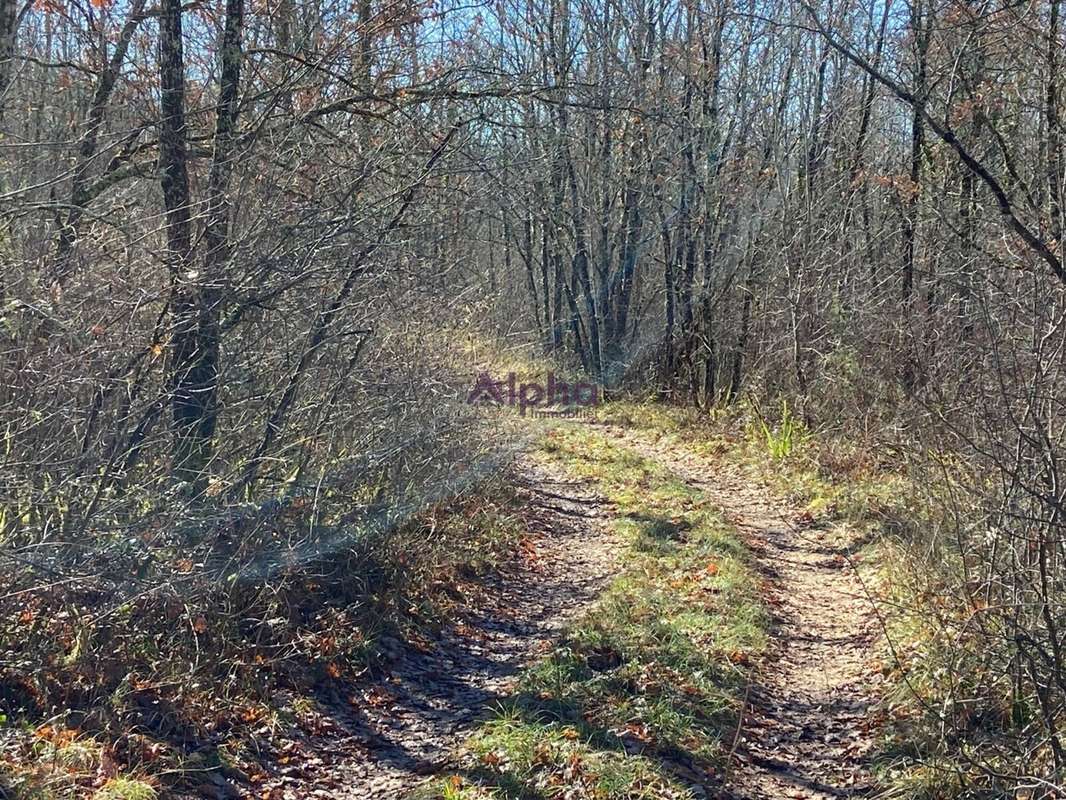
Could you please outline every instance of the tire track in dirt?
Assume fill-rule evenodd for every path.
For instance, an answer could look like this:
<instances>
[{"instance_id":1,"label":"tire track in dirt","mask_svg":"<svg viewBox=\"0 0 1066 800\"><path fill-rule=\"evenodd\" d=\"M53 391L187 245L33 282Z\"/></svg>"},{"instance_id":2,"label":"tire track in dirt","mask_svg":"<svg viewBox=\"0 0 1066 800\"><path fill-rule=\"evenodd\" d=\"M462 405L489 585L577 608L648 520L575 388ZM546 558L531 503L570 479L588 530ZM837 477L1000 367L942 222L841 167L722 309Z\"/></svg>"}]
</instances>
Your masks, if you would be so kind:
<instances>
[{"instance_id":1,"label":"tire track in dirt","mask_svg":"<svg viewBox=\"0 0 1066 800\"><path fill-rule=\"evenodd\" d=\"M755 676L723 798L754 800L852 798L870 796L875 790L869 762L876 735L875 711L880 673L871 666L880 632L876 613L848 556L855 543L838 530L823 530L801 522L797 511L771 499L767 491L725 464L694 457L655 441L652 437L608 425L608 432L639 452L665 466L704 493L742 533L765 575L775 618L770 652Z\"/></svg>"},{"instance_id":2,"label":"tire track in dirt","mask_svg":"<svg viewBox=\"0 0 1066 800\"><path fill-rule=\"evenodd\" d=\"M338 695L327 700L328 717L322 733L305 737L273 778L257 787L254 797L272 800L398 798L433 774L446 770L457 746L507 693L520 670L548 650L567 622L589 607L618 571L622 543L609 530L603 500L577 481L562 477L546 466L524 463L520 469L521 492L526 498L525 518L531 542L497 577L486 579L483 592L434 638L413 645L392 641L392 664L377 681L359 686L353 703Z\"/></svg>"}]
</instances>

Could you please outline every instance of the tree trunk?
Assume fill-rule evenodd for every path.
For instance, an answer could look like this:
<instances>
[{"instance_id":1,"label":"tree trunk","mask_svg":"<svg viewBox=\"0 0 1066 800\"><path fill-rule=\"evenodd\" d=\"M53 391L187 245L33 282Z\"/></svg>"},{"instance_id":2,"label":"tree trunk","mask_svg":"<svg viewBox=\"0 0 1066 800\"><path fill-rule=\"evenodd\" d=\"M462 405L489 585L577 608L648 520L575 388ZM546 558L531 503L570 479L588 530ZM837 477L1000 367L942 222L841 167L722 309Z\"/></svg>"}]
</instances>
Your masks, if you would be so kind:
<instances>
[{"instance_id":1,"label":"tree trunk","mask_svg":"<svg viewBox=\"0 0 1066 800\"><path fill-rule=\"evenodd\" d=\"M18 17L17 0L0 0L0 127L4 122L5 113L13 68L12 60Z\"/></svg>"},{"instance_id":2,"label":"tree trunk","mask_svg":"<svg viewBox=\"0 0 1066 800\"><path fill-rule=\"evenodd\" d=\"M213 394L213 375L205 372L206 364L199 337L200 303L198 276L193 267L191 200L188 173L185 113L185 82L183 53L181 0L163 0L160 11L159 56L161 97L160 158L162 189L166 215L167 260L171 282L173 324L171 342L169 383L174 436L173 473L176 479L189 485L194 494L200 486L204 470L209 460L213 417L208 411L207 397Z\"/></svg>"},{"instance_id":3,"label":"tree trunk","mask_svg":"<svg viewBox=\"0 0 1066 800\"><path fill-rule=\"evenodd\" d=\"M920 189L922 177L922 153L924 145L924 127L923 106L927 80L926 68L929 37L921 5L917 4L913 7L911 23L915 40L915 58L916 87L915 94L919 101L913 110L911 128L909 184L905 189L906 194L903 198L903 216L902 237L903 243L901 295L904 331L903 365L902 380L904 391L909 395L915 390L920 372L920 355L910 329L913 322L913 302L915 279L916 246Z\"/></svg>"},{"instance_id":4,"label":"tree trunk","mask_svg":"<svg viewBox=\"0 0 1066 800\"><path fill-rule=\"evenodd\" d=\"M1050 7L1047 58L1047 78L1045 113L1045 123L1047 130L1047 178L1049 199L1050 239L1059 243L1060 251L1063 245L1064 224L1061 188L1064 167L1061 122L1059 114L1059 85L1061 65L1060 58L1060 8L1061 0L1051 0Z\"/></svg>"}]
</instances>

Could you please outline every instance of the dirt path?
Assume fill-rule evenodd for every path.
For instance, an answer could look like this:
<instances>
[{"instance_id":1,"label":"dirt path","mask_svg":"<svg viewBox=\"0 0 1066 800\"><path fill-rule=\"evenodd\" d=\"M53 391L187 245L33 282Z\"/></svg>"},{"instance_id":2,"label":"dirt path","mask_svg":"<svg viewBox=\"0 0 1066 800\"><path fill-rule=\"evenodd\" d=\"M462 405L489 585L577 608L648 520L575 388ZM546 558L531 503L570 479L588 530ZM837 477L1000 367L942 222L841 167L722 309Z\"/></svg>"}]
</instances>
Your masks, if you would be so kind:
<instances>
[{"instance_id":1,"label":"dirt path","mask_svg":"<svg viewBox=\"0 0 1066 800\"><path fill-rule=\"evenodd\" d=\"M362 686L349 703L339 696L327 701L322 729L293 743L293 755L271 781L258 787L256 797L272 800L399 798L428 776L446 771L455 748L508 690L520 669L546 651L563 626L595 600L619 567L622 543L608 533L609 510L584 485L530 466L523 473L534 546L487 586L484 594L434 640L407 646L396 641L393 665L378 682ZM638 432L607 425L603 430L701 490L740 531L758 558L776 614L772 650L753 685L722 800L824 799L868 796L874 789L866 761L874 740L871 712L878 676L869 666L879 628L847 554L853 542L841 539L840 531L818 529L801 521L796 511L772 500L767 492L724 464L698 459Z\"/></svg>"},{"instance_id":2,"label":"dirt path","mask_svg":"<svg viewBox=\"0 0 1066 800\"><path fill-rule=\"evenodd\" d=\"M443 630L437 639L409 646L393 641L394 661L381 681L361 687L350 703L339 697L327 702L321 732L292 743L292 756L274 779L259 786L255 797L274 800L394 798L402 795L430 775L447 769L449 756L496 702L504 696L519 670L544 652L568 620L586 608L598 595L617 570L621 543L607 531L600 499L578 483L547 472L544 467L523 467L531 544L458 619Z\"/></svg>"},{"instance_id":3,"label":"dirt path","mask_svg":"<svg viewBox=\"0 0 1066 800\"><path fill-rule=\"evenodd\" d=\"M744 722L724 797L742 800L812 799L862 797L874 793L867 760L874 741L873 708L879 674L870 666L879 630L874 612L848 557L851 542L838 530L821 530L801 521L797 512L773 501L767 492L722 464L689 458L646 437L620 428L607 428L614 436L664 465L704 492L745 536L767 578L776 615L773 648L749 694L749 710Z\"/></svg>"}]
</instances>

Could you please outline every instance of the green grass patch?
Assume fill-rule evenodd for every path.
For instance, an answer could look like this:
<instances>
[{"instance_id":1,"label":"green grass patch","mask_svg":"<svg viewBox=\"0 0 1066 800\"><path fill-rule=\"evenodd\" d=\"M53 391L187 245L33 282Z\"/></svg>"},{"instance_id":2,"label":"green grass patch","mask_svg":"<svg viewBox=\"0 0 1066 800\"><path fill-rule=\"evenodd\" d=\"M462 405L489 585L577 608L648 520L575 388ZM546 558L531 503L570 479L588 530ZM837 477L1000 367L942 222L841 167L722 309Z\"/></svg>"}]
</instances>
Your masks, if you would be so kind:
<instances>
[{"instance_id":1,"label":"green grass patch","mask_svg":"<svg viewBox=\"0 0 1066 800\"><path fill-rule=\"evenodd\" d=\"M156 800L158 794L152 786L141 781L118 777L110 780L99 790L93 796L93 800Z\"/></svg>"},{"instance_id":2,"label":"green grass patch","mask_svg":"<svg viewBox=\"0 0 1066 800\"><path fill-rule=\"evenodd\" d=\"M475 798L694 798L720 775L734 733L749 665L765 646L768 618L759 598L759 586L742 543L701 494L658 465L613 442L595 429L561 427L549 432L540 455L593 484L615 507L615 527L628 546L625 570L589 613L579 620L545 659L526 671L493 720L483 725L468 743L462 772L433 783L420 796L464 800Z\"/></svg>"},{"instance_id":3,"label":"green grass patch","mask_svg":"<svg viewBox=\"0 0 1066 800\"><path fill-rule=\"evenodd\" d=\"M905 532L922 511L915 503L916 491L905 467L883 442L855 437L832 436L808 429L786 402L771 412L746 404L708 411L659 403L615 402L598 408L599 421L641 431L699 456L724 460L807 511L812 517L865 526L876 525L890 531Z\"/></svg>"}]
</instances>

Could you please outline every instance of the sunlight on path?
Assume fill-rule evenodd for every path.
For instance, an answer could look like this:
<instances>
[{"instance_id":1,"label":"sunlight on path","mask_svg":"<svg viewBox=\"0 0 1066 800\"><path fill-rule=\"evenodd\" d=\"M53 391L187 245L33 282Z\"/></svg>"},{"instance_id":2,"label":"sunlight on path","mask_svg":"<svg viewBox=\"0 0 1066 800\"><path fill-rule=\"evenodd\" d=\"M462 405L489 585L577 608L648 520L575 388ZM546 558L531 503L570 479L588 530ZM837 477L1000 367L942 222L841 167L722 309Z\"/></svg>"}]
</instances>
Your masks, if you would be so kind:
<instances>
[{"instance_id":1,"label":"sunlight on path","mask_svg":"<svg viewBox=\"0 0 1066 800\"><path fill-rule=\"evenodd\" d=\"M302 800L306 798L396 798L446 766L455 748L506 693L519 671L542 654L566 623L592 603L617 571L621 543L602 526L601 500L576 481L564 479L542 466L522 465L521 475L531 536L516 561L490 584L454 624L446 625L437 637L410 645L395 642L394 662L379 682L366 685L356 703L337 697L330 704L334 722L345 734L339 739L333 734L302 743L300 749L315 755L303 760L265 790L272 800Z\"/></svg>"},{"instance_id":2,"label":"sunlight on path","mask_svg":"<svg viewBox=\"0 0 1066 800\"><path fill-rule=\"evenodd\" d=\"M740 732L726 796L740 800L811 799L858 797L872 795L874 788L867 761L874 742L874 709L879 673L870 666L879 629L874 611L848 558L849 542L840 540L840 532L819 530L800 521L798 514L772 502L765 491L721 464L695 458L632 431L612 427L608 430L633 448L669 467L710 497L745 536L768 582L769 602L777 611L773 649L750 690L749 711Z\"/></svg>"}]
</instances>

